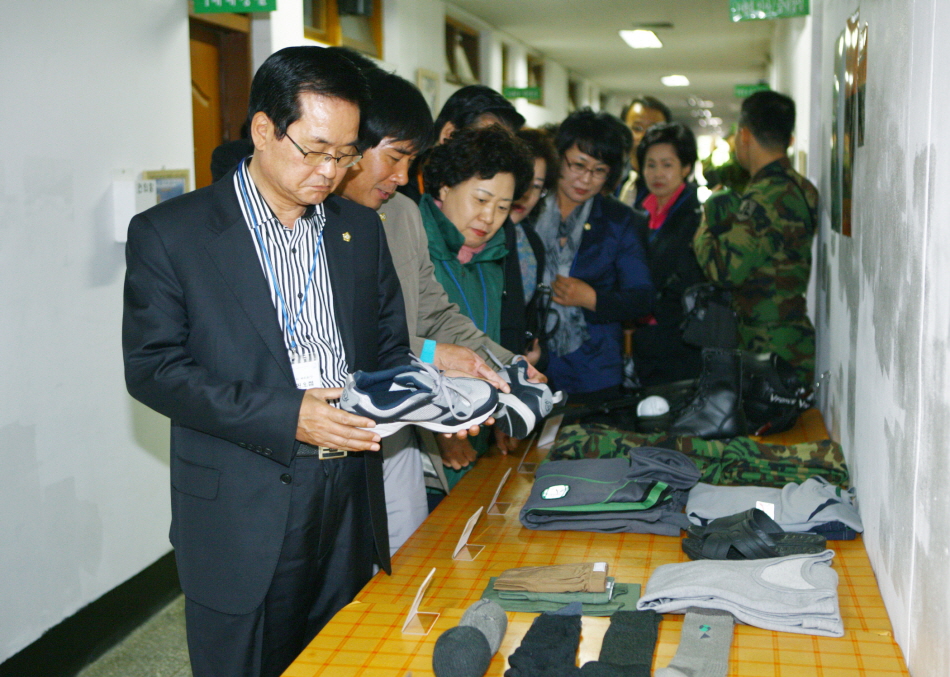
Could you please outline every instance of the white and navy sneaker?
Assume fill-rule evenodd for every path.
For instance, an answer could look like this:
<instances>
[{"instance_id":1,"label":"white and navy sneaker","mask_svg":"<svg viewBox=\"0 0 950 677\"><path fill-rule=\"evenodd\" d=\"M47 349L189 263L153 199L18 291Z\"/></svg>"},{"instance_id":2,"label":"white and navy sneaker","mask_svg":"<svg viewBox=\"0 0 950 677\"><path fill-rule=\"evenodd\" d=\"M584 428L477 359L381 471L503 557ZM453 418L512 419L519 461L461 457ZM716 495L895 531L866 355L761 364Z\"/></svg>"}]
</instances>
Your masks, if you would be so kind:
<instances>
[{"instance_id":1,"label":"white and navy sneaker","mask_svg":"<svg viewBox=\"0 0 950 677\"><path fill-rule=\"evenodd\" d=\"M499 376L510 385L511 393L498 392L499 406L495 414L496 423L506 434L517 439L525 439L540 421L550 413L556 403L563 401L563 393L554 394L545 383L535 383L528 381L527 371L528 363L523 360L517 360L499 370ZM494 360L499 360L489 353Z\"/></svg>"},{"instance_id":2,"label":"white and navy sneaker","mask_svg":"<svg viewBox=\"0 0 950 677\"><path fill-rule=\"evenodd\" d=\"M358 371L348 377L340 402L343 410L370 418L378 423L374 428L368 428L383 437L389 436L406 425L417 425L436 432L453 433L480 424L492 415L498 403L498 393L492 385L482 379L447 377L432 366L419 362L410 365L371 373Z\"/></svg>"}]
</instances>

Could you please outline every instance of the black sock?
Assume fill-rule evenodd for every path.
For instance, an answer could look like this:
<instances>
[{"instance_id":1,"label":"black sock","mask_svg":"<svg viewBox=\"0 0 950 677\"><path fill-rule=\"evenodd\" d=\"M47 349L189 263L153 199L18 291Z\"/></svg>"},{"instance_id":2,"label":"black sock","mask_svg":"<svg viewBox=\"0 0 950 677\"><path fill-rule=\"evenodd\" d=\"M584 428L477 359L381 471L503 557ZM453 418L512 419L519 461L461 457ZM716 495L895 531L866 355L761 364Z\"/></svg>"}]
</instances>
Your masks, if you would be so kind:
<instances>
[{"instance_id":1,"label":"black sock","mask_svg":"<svg viewBox=\"0 0 950 677\"><path fill-rule=\"evenodd\" d=\"M658 635L658 626L663 617L652 610L642 611L620 611L615 612L611 617L611 623L604 637L598 661L589 662L583 666L581 674L585 677L650 677L655 647Z\"/></svg>"},{"instance_id":2,"label":"black sock","mask_svg":"<svg viewBox=\"0 0 950 677\"><path fill-rule=\"evenodd\" d=\"M579 645L581 626L581 615L558 615L544 613L536 618L522 640L521 644L508 658L510 667L505 673L505 677L576 677L579 672L576 666L576 656Z\"/></svg>"}]
</instances>

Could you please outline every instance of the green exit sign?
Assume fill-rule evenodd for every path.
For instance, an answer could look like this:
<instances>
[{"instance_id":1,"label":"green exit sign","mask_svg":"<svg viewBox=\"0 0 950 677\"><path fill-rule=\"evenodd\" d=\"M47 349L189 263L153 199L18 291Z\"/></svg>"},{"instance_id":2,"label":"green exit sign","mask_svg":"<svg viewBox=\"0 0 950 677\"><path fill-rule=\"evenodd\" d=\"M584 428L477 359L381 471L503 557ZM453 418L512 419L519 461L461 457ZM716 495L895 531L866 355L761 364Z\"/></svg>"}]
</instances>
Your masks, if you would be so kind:
<instances>
[{"instance_id":1,"label":"green exit sign","mask_svg":"<svg viewBox=\"0 0 950 677\"><path fill-rule=\"evenodd\" d=\"M729 4L731 20L735 22L740 21L756 20L807 16L809 12L809 0L730 0Z\"/></svg>"},{"instance_id":2,"label":"green exit sign","mask_svg":"<svg viewBox=\"0 0 950 677\"><path fill-rule=\"evenodd\" d=\"M751 84L735 85L735 96L738 98L746 98L754 93L761 91L769 91L770 89L769 85L758 83L756 84Z\"/></svg>"},{"instance_id":3,"label":"green exit sign","mask_svg":"<svg viewBox=\"0 0 950 677\"><path fill-rule=\"evenodd\" d=\"M508 99L523 98L534 100L541 99L541 87L527 87L523 88L509 87L503 87L503 96Z\"/></svg>"},{"instance_id":4,"label":"green exit sign","mask_svg":"<svg viewBox=\"0 0 950 677\"><path fill-rule=\"evenodd\" d=\"M246 12L266 12L275 11L277 0L194 0L194 10L196 14L205 13Z\"/></svg>"}]
</instances>

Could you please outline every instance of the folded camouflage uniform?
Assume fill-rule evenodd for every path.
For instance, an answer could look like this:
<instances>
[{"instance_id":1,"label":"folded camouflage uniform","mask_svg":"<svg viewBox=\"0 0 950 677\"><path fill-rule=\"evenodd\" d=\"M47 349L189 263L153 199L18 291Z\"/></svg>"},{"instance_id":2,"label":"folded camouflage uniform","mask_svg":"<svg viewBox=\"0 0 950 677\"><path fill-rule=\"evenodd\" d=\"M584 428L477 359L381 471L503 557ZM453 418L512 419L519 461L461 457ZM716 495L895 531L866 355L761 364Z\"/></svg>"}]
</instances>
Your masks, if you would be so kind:
<instances>
[{"instance_id":1,"label":"folded camouflage uniform","mask_svg":"<svg viewBox=\"0 0 950 677\"><path fill-rule=\"evenodd\" d=\"M788 445L766 444L747 437L737 437L725 440L706 440L696 437L670 435L665 433L642 434L619 430L602 424L584 423L561 428L548 456L547 461L601 458L624 458L640 447L656 447L675 450L687 455L701 471L701 481L712 485L741 486L751 485L780 488L791 481L800 484L811 477L821 476L832 484L846 488L849 484L849 476L840 444L829 440Z\"/></svg>"},{"instance_id":2,"label":"folded camouflage uniform","mask_svg":"<svg viewBox=\"0 0 950 677\"><path fill-rule=\"evenodd\" d=\"M675 536L689 524L683 513L689 489L698 481L699 472L689 459L677 451L645 447L638 449L627 458L590 459L575 461L556 461L542 464L537 471L531 493L520 514L520 520L526 528L540 530L574 530L604 532L650 533Z\"/></svg>"}]
</instances>

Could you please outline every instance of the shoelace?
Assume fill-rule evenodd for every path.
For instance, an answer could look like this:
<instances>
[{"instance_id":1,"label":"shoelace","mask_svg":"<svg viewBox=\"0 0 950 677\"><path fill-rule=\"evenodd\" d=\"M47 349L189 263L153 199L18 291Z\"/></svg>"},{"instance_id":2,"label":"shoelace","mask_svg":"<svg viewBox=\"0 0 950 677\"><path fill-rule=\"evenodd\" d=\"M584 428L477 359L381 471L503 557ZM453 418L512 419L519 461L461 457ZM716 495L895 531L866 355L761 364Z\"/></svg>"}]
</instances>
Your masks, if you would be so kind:
<instances>
[{"instance_id":1,"label":"shoelace","mask_svg":"<svg viewBox=\"0 0 950 677\"><path fill-rule=\"evenodd\" d=\"M484 350L495 363L497 367L496 371L499 370L507 368L502 362L491 350L491 349L486 346L485 345Z\"/></svg>"},{"instance_id":2,"label":"shoelace","mask_svg":"<svg viewBox=\"0 0 950 677\"><path fill-rule=\"evenodd\" d=\"M433 391L446 401L448 405L450 413L457 418L462 418L462 414L456 408L456 401L452 394L453 393L470 405L471 404L460 387L452 383L452 378L444 375L441 371L426 363L413 359L412 364L428 375L433 380Z\"/></svg>"}]
</instances>

